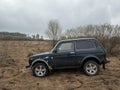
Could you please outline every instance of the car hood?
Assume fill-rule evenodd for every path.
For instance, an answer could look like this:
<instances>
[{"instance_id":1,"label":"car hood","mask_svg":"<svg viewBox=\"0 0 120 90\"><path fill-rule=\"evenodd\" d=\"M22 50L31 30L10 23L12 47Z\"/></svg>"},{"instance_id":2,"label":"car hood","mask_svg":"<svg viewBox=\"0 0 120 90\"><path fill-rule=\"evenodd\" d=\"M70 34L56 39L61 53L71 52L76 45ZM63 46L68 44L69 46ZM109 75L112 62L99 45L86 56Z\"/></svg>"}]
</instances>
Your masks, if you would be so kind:
<instances>
[{"instance_id":1,"label":"car hood","mask_svg":"<svg viewBox=\"0 0 120 90\"><path fill-rule=\"evenodd\" d=\"M38 59L36 58L40 58L43 59L51 54L51 52L45 52L37 54L31 56L31 58Z\"/></svg>"}]
</instances>

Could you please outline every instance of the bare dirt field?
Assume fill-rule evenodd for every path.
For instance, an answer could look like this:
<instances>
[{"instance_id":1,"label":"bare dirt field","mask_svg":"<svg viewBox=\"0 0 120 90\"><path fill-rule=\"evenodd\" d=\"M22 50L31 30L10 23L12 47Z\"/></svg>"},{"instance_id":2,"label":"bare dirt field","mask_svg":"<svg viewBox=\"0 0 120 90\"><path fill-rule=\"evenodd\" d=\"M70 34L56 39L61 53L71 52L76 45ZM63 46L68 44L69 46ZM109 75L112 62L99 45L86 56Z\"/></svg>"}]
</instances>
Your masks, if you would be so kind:
<instances>
[{"instance_id":1,"label":"bare dirt field","mask_svg":"<svg viewBox=\"0 0 120 90\"><path fill-rule=\"evenodd\" d=\"M32 52L33 53L37 53L47 51L49 50L49 46L48 42L44 41L0 41L0 52L2 53L0 57L1 57L0 64L0 90L120 90L120 56L116 56L109 57L109 58L111 62L107 65L107 69L105 70L102 69L102 66L99 75L91 77L90 76L86 76L83 72L77 69L71 70L61 70L55 71L48 76L46 77L41 78L35 77L32 75L32 71L30 69L26 69L25 67L28 61L28 59L27 55ZM6 60L2 60L2 58L4 54L7 58Z\"/></svg>"}]
</instances>

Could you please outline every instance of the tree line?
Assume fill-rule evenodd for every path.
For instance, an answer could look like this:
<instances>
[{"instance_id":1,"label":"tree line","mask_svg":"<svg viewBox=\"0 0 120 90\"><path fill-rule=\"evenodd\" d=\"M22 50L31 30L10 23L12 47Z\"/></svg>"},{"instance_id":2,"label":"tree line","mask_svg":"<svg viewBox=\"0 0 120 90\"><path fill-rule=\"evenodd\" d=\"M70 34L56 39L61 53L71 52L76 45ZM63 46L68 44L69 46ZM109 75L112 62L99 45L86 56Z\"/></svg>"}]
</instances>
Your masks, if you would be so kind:
<instances>
[{"instance_id":1,"label":"tree line","mask_svg":"<svg viewBox=\"0 0 120 90\"><path fill-rule=\"evenodd\" d=\"M26 34L15 32L0 32L0 40L43 40L43 36L39 37L41 36L38 34L30 36Z\"/></svg>"},{"instance_id":2,"label":"tree line","mask_svg":"<svg viewBox=\"0 0 120 90\"><path fill-rule=\"evenodd\" d=\"M53 46L55 45L57 41L65 39L69 39L82 38L96 38L103 46L106 50L107 53L110 54L120 54L120 25L102 24L104 25L89 25L81 26L74 28L68 29L63 32L62 31L62 30L58 21L54 20L51 20L48 24L48 31L47 29L46 34L52 42L50 43L51 47L55 47Z\"/></svg>"}]
</instances>

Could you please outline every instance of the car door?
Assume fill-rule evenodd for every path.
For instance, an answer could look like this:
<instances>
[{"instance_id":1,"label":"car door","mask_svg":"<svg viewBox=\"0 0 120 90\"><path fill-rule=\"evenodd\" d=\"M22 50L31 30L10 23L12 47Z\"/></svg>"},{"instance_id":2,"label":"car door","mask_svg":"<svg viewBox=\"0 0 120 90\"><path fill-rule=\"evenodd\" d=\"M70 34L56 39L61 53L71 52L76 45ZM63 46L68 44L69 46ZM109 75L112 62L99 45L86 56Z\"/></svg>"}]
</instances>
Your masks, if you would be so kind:
<instances>
[{"instance_id":1,"label":"car door","mask_svg":"<svg viewBox=\"0 0 120 90\"><path fill-rule=\"evenodd\" d=\"M74 64L75 53L74 48L74 42L73 41L69 41L67 42L63 42L59 44L56 48L57 52L53 54L53 60L52 58L54 66L58 68L61 67L67 67L75 65Z\"/></svg>"}]
</instances>

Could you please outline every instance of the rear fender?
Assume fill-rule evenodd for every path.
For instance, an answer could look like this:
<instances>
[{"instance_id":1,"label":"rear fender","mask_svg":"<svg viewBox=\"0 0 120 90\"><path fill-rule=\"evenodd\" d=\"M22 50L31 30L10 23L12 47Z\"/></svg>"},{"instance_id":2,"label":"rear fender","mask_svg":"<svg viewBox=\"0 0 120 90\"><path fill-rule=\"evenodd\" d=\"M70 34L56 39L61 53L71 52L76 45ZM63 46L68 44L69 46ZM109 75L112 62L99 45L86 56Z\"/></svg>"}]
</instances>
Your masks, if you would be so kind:
<instances>
[{"instance_id":1,"label":"rear fender","mask_svg":"<svg viewBox=\"0 0 120 90\"><path fill-rule=\"evenodd\" d=\"M101 60L96 56L92 55L91 55L84 57L81 62L82 63L87 60L92 59L97 60L98 63L101 64Z\"/></svg>"}]
</instances>

